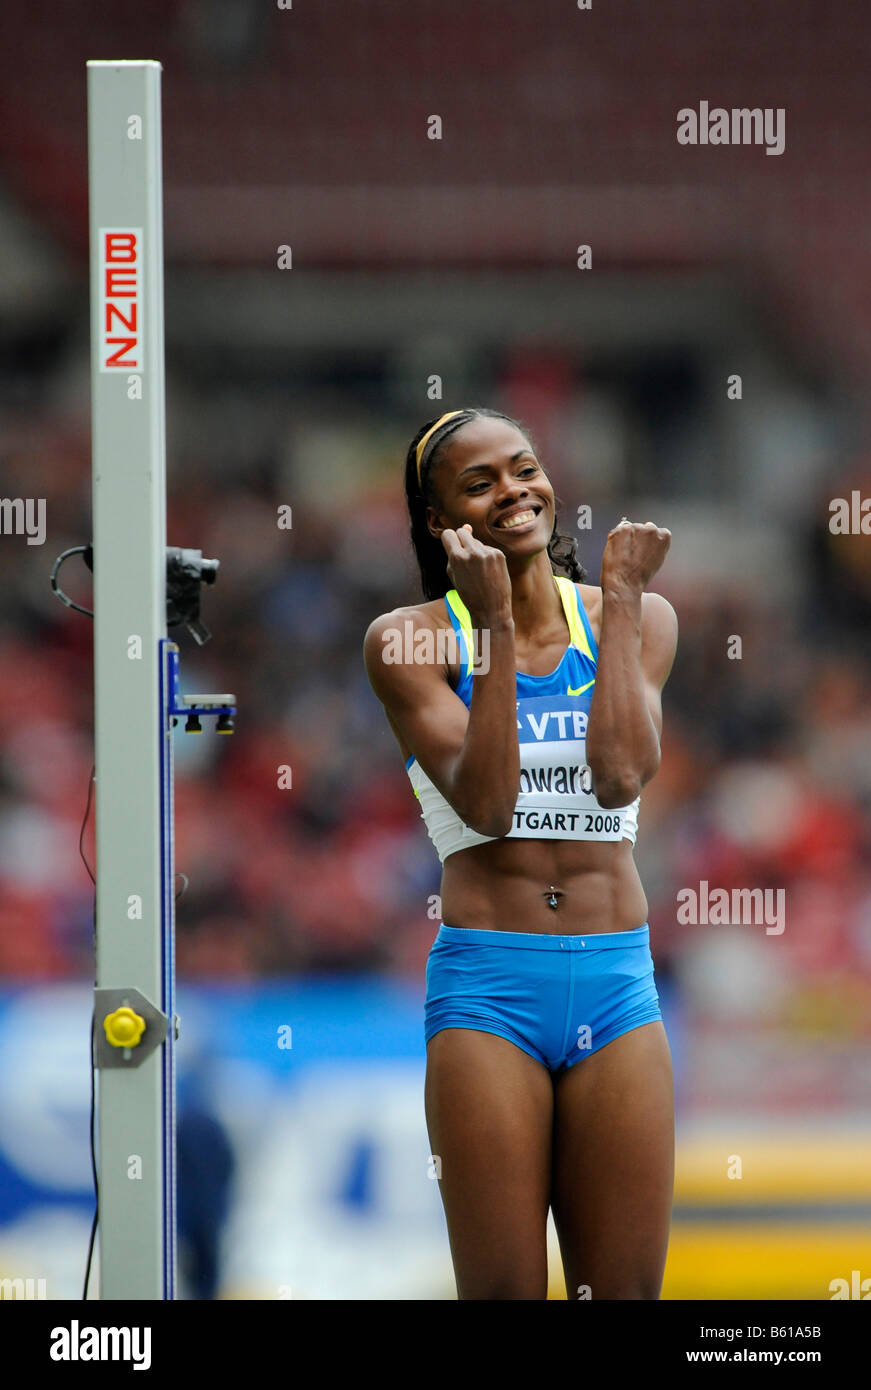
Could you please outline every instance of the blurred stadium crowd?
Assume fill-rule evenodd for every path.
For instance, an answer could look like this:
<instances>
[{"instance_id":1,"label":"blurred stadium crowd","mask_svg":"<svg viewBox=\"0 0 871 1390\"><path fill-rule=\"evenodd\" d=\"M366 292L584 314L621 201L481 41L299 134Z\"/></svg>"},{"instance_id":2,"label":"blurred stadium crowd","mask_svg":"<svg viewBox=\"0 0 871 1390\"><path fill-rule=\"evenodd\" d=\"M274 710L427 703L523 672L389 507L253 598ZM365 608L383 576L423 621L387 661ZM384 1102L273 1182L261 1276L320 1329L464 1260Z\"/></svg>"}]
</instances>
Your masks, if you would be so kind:
<instances>
[{"instance_id":1,"label":"blurred stadium crowd","mask_svg":"<svg viewBox=\"0 0 871 1390\"><path fill-rule=\"evenodd\" d=\"M214 637L202 649L180 630L183 687L235 691L240 712L234 737L176 733L177 869L190 880L178 904L178 959L181 978L249 979L283 972L366 969L419 975L437 922L438 867L397 749L362 669L361 636L374 614L418 597L400 483L407 440L419 421L351 422L339 436L334 419L310 409L271 457L241 454L215 481L208 457L187 453L170 464L169 543L196 546L221 561L217 585L204 592L203 616ZM708 1019L773 1018L801 1032L848 1038L871 1029L871 674L866 641L871 605L871 571L863 538L830 534L826 496L848 495L863 480L861 471L818 487L806 512L790 519L795 562L778 594L741 574L711 585L667 564L656 585L673 600L680 619L680 652L666 691L662 766L643 794L637 855L648 895L658 971L677 974ZM8 981L88 976L92 968L92 890L77 851L92 758L91 622L57 602L48 585L50 566L61 549L90 539L89 441L80 410L47 409L51 378L38 409L6 388L4 495L47 498L47 542L40 547L8 534L0 547L4 617L0 637L0 972ZM565 362L558 390L531 353L524 390L521 356L485 395L532 424L563 501L560 526L568 531L585 488L583 447L572 457L572 429L584 392ZM716 887L784 888L786 928L781 937L750 925L726 929L677 923L676 893L703 880ZM602 540L626 496L619 492L593 504L594 529L576 532L590 582L597 582ZM357 487L342 494L316 484L319 457L338 448L362 461ZM713 507L707 541L728 561L739 542L725 512ZM89 575L75 556L61 570L60 586L83 604L90 602ZM661 498L655 519L672 526L676 558L682 543L679 501ZM291 529L279 527L279 507L293 505ZM725 654L734 634L743 640L740 660ZM278 788L281 766L291 767L292 787ZM92 819L83 845L93 860Z\"/></svg>"},{"instance_id":2,"label":"blurred stadium crowd","mask_svg":"<svg viewBox=\"0 0 871 1390\"><path fill-rule=\"evenodd\" d=\"M719 39L702 53L691 7L674 5L651 85L648 48L661 17L643 6L613 41L599 32L594 53L598 85L559 87L563 17L552 7L514 7L511 28L495 4L463 27L462 6L405 36L419 60L396 67L379 97L370 78L404 7L379 4L351 46L334 45L335 6L318 21L260 43L255 7L215 7L211 24L200 6L165 4L167 81L169 544L199 547L222 566L202 610L214 638L201 649L181 633L183 689L234 691L240 712L233 737L176 733L176 866L189 882L177 904L180 978L246 980L292 972L373 970L420 978L437 922L438 867L397 749L363 671L361 637L375 614L418 597L401 484L407 442L419 424L460 400L497 406L528 423L562 499L561 528L579 536L579 554L595 584L605 534L623 512L670 526L673 550L655 586L673 601L680 623L679 655L665 694L662 768L642 796L637 857L647 891L658 976L675 980L700 1029L738 1030L727 1083L738 1089L760 1070L748 1023L807 1044L795 1097L851 1106L868 1092L856 1066L816 1064L871 1033L871 561L867 537L829 531L829 500L871 490L868 436L854 427L867 393L871 315L854 285L862 253L846 220L831 217L821 181L830 170L841 188L867 151L860 122L835 119L867 92L860 44L847 70L836 25L815 42L805 6L797 65L775 11L748 9L758 46L728 49L738 72L768 71L767 101L814 118L787 128L800 141L803 183L760 152L691 156L653 134L671 124L678 77L703 96L720 60ZM115 57L107 26L96 49L63 14L44 22L20 12L18 52L48 54L53 122L43 122L32 62L9 74L3 129L2 245L15 252L15 208L29 208L28 246L56 236L70 256L51 311L29 281L16 301L6 271L2 294L18 315L0 334L2 496L47 499L47 542L0 536L0 975L11 982L91 976L93 891L77 850L92 760L91 623L53 598L47 576L57 553L91 539L82 57ZM428 264L427 218L388 223L378 188L356 202L351 246L341 181L429 185L481 182L479 146L434 150L425 170L410 125L386 140L392 101L410 103L421 121L442 88L421 83L449 52L455 113L481 141L488 184L562 184L567 207L582 176L590 201L582 205L617 269L644 268L623 293L623 365L633 364L634 395L614 358L544 339L470 343L441 405L424 394L431 361L406 324L407 349L369 378L348 368L363 316L344 318L340 287L305 376L256 381L270 343L244 364L245 346L218 348L198 375L176 305L199 293L202 325L230 313L221 260L259 265L258 309L275 294L273 222L245 241L245 177L273 191L297 183L301 249L321 266L384 250L382 265ZM643 309L644 282L660 279L668 301L692 239L702 264L723 259L772 296L771 322L713 365L697 352L706 391L666 369ZM542 281L579 238L573 219L515 217L531 189L515 188L524 198L482 251L475 218L446 220L490 270L513 260ZM676 892L706 880L712 887L785 889L786 928L683 926L676 921ZM482 101L475 62L483 29L504 80L520 65L518 125ZM316 120L305 121L307 43L336 64ZM651 182L646 221L608 194L618 152L626 186ZM777 388L759 365L780 334L798 343ZM87 605L90 579L76 558L61 570L61 587ZM154 35L140 14L112 39L125 53ZM747 399L726 403L726 371L745 369ZM469 302L478 284L458 241L441 243L466 271ZM704 197L682 202L694 177L709 179ZM592 505L592 529L576 530L579 504ZM675 352L688 335L688 316L671 334ZM803 312L826 336L798 333ZM604 280L606 319L620 316ZM804 81L812 52L820 90ZM789 1083L779 1071L778 1098L789 1105ZM292 528L279 527L279 508L290 505ZM292 768L292 788L278 787L281 767ZM589 120L611 109L590 142ZM383 314L396 308L388 278ZM93 820L83 842L93 862Z\"/></svg>"}]
</instances>

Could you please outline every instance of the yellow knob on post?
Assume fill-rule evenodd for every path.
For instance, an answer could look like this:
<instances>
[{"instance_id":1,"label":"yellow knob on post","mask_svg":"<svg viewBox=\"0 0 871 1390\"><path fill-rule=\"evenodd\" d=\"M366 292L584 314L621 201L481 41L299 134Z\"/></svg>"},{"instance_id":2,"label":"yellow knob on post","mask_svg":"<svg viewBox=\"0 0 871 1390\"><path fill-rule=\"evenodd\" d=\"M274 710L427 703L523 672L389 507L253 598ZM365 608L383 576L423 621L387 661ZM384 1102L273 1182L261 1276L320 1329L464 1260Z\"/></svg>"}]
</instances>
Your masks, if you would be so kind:
<instances>
[{"instance_id":1,"label":"yellow knob on post","mask_svg":"<svg viewBox=\"0 0 871 1390\"><path fill-rule=\"evenodd\" d=\"M104 1018L104 1028L108 1042L115 1047L131 1048L138 1045L146 1026L144 1019L128 1006L121 1006Z\"/></svg>"}]
</instances>

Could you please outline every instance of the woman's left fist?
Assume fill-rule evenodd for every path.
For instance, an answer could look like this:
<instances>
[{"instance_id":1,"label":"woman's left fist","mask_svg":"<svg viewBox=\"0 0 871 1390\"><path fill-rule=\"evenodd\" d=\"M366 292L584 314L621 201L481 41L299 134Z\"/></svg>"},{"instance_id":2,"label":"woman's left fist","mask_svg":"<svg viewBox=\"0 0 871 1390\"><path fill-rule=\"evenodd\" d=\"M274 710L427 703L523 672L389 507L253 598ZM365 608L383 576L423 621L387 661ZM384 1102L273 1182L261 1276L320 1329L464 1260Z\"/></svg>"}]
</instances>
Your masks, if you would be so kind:
<instances>
[{"instance_id":1,"label":"woman's left fist","mask_svg":"<svg viewBox=\"0 0 871 1390\"><path fill-rule=\"evenodd\" d=\"M642 591L662 565L670 545L671 533L668 529L658 527L652 522L634 523L625 518L609 532L603 554L601 572L601 588L623 586Z\"/></svg>"}]
</instances>

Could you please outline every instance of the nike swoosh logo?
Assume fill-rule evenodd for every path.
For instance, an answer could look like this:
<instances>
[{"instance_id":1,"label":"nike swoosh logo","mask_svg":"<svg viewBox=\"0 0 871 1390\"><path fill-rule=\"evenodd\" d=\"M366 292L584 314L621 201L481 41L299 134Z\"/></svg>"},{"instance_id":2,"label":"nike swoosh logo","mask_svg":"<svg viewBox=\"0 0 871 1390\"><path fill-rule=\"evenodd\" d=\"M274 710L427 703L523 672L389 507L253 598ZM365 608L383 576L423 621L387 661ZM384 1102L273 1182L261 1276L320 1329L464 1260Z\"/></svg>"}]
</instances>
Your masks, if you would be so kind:
<instances>
[{"instance_id":1,"label":"nike swoosh logo","mask_svg":"<svg viewBox=\"0 0 871 1390\"><path fill-rule=\"evenodd\" d=\"M576 689L571 687L567 687L567 694L572 695L579 695L596 683L594 677L591 681Z\"/></svg>"}]
</instances>

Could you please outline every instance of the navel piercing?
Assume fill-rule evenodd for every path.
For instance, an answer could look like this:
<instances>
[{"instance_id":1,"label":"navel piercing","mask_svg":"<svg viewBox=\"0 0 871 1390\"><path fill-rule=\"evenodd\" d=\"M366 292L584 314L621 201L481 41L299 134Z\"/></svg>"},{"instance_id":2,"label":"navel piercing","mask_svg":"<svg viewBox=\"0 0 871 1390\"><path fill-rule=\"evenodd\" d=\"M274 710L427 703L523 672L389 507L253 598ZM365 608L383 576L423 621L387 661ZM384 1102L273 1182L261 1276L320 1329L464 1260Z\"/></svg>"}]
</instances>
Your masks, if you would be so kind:
<instances>
[{"instance_id":1,"label":"navel piercing","mask_svg":"<svg viewBox=\"0 0 871 1390\"><path fill-rule=\"evenodd\" d=\"M558 897L564 896L564 892L551 885L547 891L541 895L548 898L548 906L554 909L558 908Z\"/></svg>"}]
</instances>

